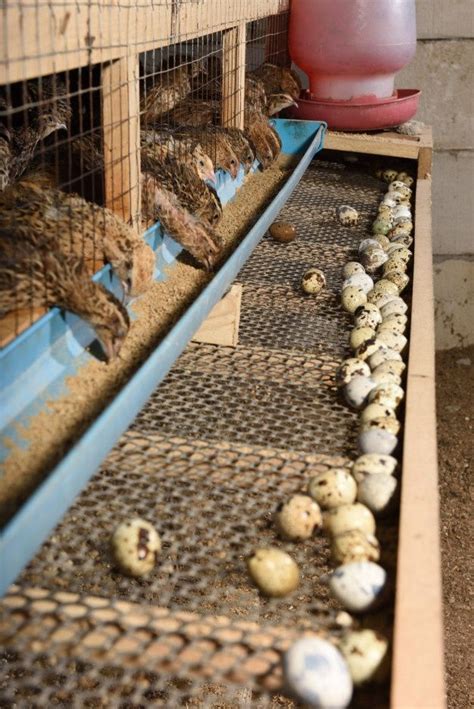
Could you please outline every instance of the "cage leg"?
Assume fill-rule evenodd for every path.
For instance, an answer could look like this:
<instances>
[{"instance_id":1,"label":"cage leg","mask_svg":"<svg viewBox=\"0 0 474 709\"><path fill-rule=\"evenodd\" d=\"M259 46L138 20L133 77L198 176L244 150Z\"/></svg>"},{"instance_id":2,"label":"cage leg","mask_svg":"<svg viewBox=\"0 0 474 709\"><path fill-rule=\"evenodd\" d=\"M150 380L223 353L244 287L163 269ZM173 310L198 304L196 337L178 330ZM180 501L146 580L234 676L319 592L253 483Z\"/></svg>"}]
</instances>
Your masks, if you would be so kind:
<instances>
[{"instance_id":1,"label":"cage leg","mask_svg":"<svg viewBox=\"0 0 474 709\"><path fill-rule=\"evenodd\" d=\"M225 31L223 39L222 80L222 125L229 127L235 127L243 129L244 125L245 83L246 43L246 22L241 22L237 27Z\"/></svg>"}]
</instances>

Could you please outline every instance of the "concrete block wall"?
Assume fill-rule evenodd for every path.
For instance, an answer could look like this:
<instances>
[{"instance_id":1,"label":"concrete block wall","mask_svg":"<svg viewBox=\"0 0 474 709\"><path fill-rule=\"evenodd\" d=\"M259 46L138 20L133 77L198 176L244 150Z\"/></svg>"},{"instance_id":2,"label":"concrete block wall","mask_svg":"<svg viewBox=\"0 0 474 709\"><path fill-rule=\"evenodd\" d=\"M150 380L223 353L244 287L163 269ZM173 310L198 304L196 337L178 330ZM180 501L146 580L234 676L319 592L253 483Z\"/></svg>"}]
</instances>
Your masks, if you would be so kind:
<instances>
[{"instance_id":1,"label":"concrete block wall","mask_svg":"<svg viewBox=\"0 0 474 709\"><path fill-rule=\"evenodd\" d=\"M412 64L398 75L397 86L408 88L421 88L423 92L421 107L417 118L433 125L435 147L433 173L433 219L437 345L439 349L474 344L474 0L417 0L417 28L419 38L416 56Z\"/></svg>"}]
</instances>

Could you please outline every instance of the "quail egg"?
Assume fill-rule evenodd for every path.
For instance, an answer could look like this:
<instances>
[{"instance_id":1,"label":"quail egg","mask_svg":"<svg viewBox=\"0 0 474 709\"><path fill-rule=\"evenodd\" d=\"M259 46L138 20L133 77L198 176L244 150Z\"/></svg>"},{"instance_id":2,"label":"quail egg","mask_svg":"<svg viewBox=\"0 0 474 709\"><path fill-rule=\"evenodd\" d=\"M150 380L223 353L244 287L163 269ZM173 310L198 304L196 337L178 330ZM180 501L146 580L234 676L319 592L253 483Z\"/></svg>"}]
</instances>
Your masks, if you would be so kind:
<instances>
[{"instance_id":1,"label":"quail egg","mask_svg":"<svg viewBox=\"0 0 474 709\"><path fill-rule=\"evenodd\" d=\"M358 501L365 505L376 515L381 515L389 510L394 499L398 484L397 479L392 475L384 474L366 476L358 485Z\"/></svg>"},{"instance_id":2,"label":"quail egg","mask_svg":"<svg viewBox=\"0 0 474 709\"><path fill-rule=\"evenodd\" d=\"M361 482L366 476L370 475L385 474L392 475L395 473L397 466L397 461L393 456L382 454L364 454L357 458L353 465L352 474L357 482Z\"/></svg>"},{"instance_id":3,"label":"quail egg","mask_svg":"<svg viewBox=\"0 0 474 709\"><path fill-rule=\"evenodd\" d=\"M359 376L370 377L370 369L366 362L363 361L356 358L349 358L341 364L336 372L335 380L338 387L342 387L349 383L355 376Z\"/></svg>"},{"instance_id":4,"label":"quail egg","mask_svg":"<svg viewBox=\"0 0 474 709\"><path fill-rule=\"evenodd\" d=\"M296 231L295 226L289 223L277 221L273 223L270 227L269 231L274 240L282 243L286 243L290 242L294 240L296 236Z\"/></svg>"},{"instance_id":5,"label":"quail egg","mask_svg":"<svg viewBox=\"0 0 474 709\"><path fill-rule=\"evenodd\" d=\"M385 251L391 243L389 239L385 236L381 234L377 234L376 236L375 234L374 240L376 240L381 248Z\"/></svg>"},{"instance_id":6,"label":"quail egg","mask_svg":"<svg viewBox=\"0 0 474 709\"><path fill-rule=\"evenodd\" d=\"M319 269L315 268L311 268L303 276L301 285L304 292L313 295L317 294L323 290L326 284L326 279L323 272Z\"/></svg>"},{"instance_id":7,"label":"quail egg","mask_svg":"<svg viewBox=\"0 0 474 709\"><path fill-rule=\"evenodd\" d=\"M371 511L365 506L359 503L354 503L340 506L323 513L323 524L325 531L334 536L356 529L360 530L366 534L375 534L376 527L375 523L375 519Z\"/></svg>"},{"instance_id":8,"label":"quail egg","mask_svg":"<svg viewBox=\"0 0 474 709\"><path fill-rule=\"evenodd\" d=\"M404 199L408 200L412 197L412 192L411 188L402 182L397 180L393 182L389 185L388 191L391 192L395 191L402 195Z\"/></svg>"},{"instance_id":9,"label":"quail egg","mask_svg":"<svg viewBox=\"0 0 474 709\"><path fill-rule=\"evenodd\" d=\"M133 577L145 576L151 572L155 565L161 549L161 542L160 537L153 526L148 522L140 518L132 518L121 523L115 530L111 538L111 549L114 560L122 572Z\"/></svg>"},{"instance_id":10,"label":"quail egg","mask_svg":"<svg viewBox=\"0 0 474 709\"><path fill-rule=\"evenodd\" d=\"M360 431L362 432L369 431L375 429L383 430L388 431L396 436L399 433L401 425L392 412L392 415L375 418L361 423Z\"/></svg>"},{"instance_id":11,"label":"quail egg","mask_svg":"<svg viewBox=\"0 0 474 709\"><path fill-rule=\"evenodd\" d=\"M393 209L397 206L398 202L394 199L392 193L386 193L381 203L381 205L389 207L391 209Z\"/></svg>"},{"instance_id":12,"label":"quail egg","mask_svg":"<svg viewBox=\"0 0 474 709\"><path fill-rule=\"evenodd\" d=\"M383 319L393 314L404 314L408 311L408 306L401 297L394 298L388 303L381 308L381 312Z\"/></svg>"},{"instance_id":13,"label":"quail egg","mask_svg":"<svg viewBox=\"0 0 474 709\"><path fill-rule=\"evenodd\" d=\"M374 388L375 384L370 378L371 377L357 375L353 377L344 388L344 395L348 404L352 407L358 409L363 407L372 388Z\"/></svg>"},{"instance_id":14,"label":"quail egg","mask_svg":"<svg viewBox=\"0 0 474 709\"><path fill-rule=\"evenodd\" d=\"M391 315L384 319L382 323L377 328L384 329L390 329L393 331L404 333L407 326L407 322L408 320L406 315L399 314L397 315Z\"/></svg>"},{"instance_id":15,"label":"quail egg","mask_svg":"<svg viewBox=\"0 0 474 709\"><path fill-rule=\"evenodd\" d=\"M404 398L404 391L400 386L393 383L388 383L375 386L369 392L368 397L370 403L379 403L395 410Z\"/></svg>"},{"instance_id":16,"label":"quail egg","mask_svg":"<svg viewBox=\"0 0 474 709\"><path fill-rule=\"evenodd\" d=\"M359 245L358 250L359 254L363 254L366 250L370 250L372 248L379 249L380 247L379 243L376 239L372 237L373 238L367 238L362 240Z\"/></svg>"},{"instance_id":17,"label":"quail egg","mask_svg":"<svg viewBox=\"0 0 474 709\"><path fill-rule=\"evenodd\" d=\"M275 522L279 533L282 538L295 541L308 539L312 536L314 529L322 526L322 517L320 509L317 503L307 495L294 495L285 503L281 503L278 507L275 514Z\"/></svg>"},{"instance_id":18,"label":"quail egg","mask_svg":"<svg viewBox=\"0 0 474 709\"><path fill-rule=\"evenodd\" d=\"M409 277L404 271L397 269L384 272L384 279L391 281L395 285L397 289L398 294L402 293L408 285L410 281Z\"/></svg>"},{"instance_id":19,"label":"quail egg","mask_svg":"<svg viewBox=\"0 0 474 709\"><path fill-rule=\"evenodd\" d=\"M340 652L330 642L314 636L300 638L285 653L283 664L284 680L290 694L307 706L316 709L345 709L351 701L353 687L348 667Z\"/></svg>"},{"instance_id":20,"label":"quail egg","mask_svg":"<svg viewBox=\"0 0 474 709\"><path fill-rule=\"evenodd\" d=\"M387 195L395 202L395 206L399 205L400 204L407 203L407 199L406 198L403 194L398 191L394 190L388 190Z\"/></svg>"},{"instance_id":21,"label":"quail egg","mask_svg":"<svg viewBox=\"0 0 474 709\"><path fill-rule=\"evenodd\" d=\"M382 347L369 357L369 365L371 370L375 370L378 366L384 362L388 361L397 360L402 360L401 354L398 352L387 347Z\"/></svg>"},{"instance_id":22,"label":"quail egg","mask_svg":"<svg viewBox=\"0 0 474 709\"><path fill-rule=\"evenodd\" d=\"M372 290L367 296L368 302L373 304L377 306L381 310L383 306L389 302L396 295L392 292L388 292L388 289L384 292Z\"/></svg>"},{"instance_id":23,"label":"quail egg","mask_svg":"<svg viewBox=\"0 0 474 709\"><path fill-rule=\"evenodd\" d=\"M357 528L338 535L332 538L331 552L332 558L337 564L344 564L356 561L378 561L380 557L380 546L377 539L374 535L365 534Z\"/></svg>"},{"instance_id":24,"label":"quail egg","mask_svg":"<svg viewBox=\"0 0 474 709\"><path fill-rule=\"evenodd\" d=\"M407 221L411 221L411 211L409 207L405 205L398 205L393 211L393 216L395 224L402 223L396 220Z\"/></svg>"},{"instance_id":25,"label":"quail egg","mask_svg":"<svg viewBox=\"0 0 474 709\"><path fill-rule=\"evenodd\" d=\"M402 171L397 174L396 180L402 182L409 187L410 187L414 184L414 180L407 172L403 171Z\"/></svg>"},{"instance_id":26,"label":"quail egg","mask_svg":"<svg viewBox=\"0 0 474 709\"><path fill-rule=\"evenodd\" d=\"M356 326L376 328L382 321L382 316L378 307L372 304L366 303L355 310L354 315L354 319Z\"/></svg>"},{"instance_id":27,"label":"quail egg","mask_svg":"<svg viewBox=\"0 0 474 709\"><path fill-rule=\"evenodd\" d=\"M394 416L394 410L390 409L390 408L377 403L372 403L363 409L361 413L361 422L363 423L367 422L383 417L387 417Z\"/></svg>"},{"instance_id":28,"label":"quail egg","mask_svg":"<svg viewBox=\"0 0 474 709\"><path fill-rule=\"evenodd\" d=\"M389 184L395 180L397 179L397 171L392 169L386 169L385 171L384 169L382 176L383 180Z\"/></svg>"},{"instance_id":29,"label":"quail egg","mask_svg":"<svg viewBox=\"0 0 474 709\"><path fill-rule=\"evenodd\" d=\"M404 233L392 239L391 238L391 243L394 244L396 243L401 244L407 247L408 249L413 243L413 238L410 234Z\"/></svg>"},{"instance_id":30,"label":"quail egg","mask_svg":"<svg viewBox=\"0 0 474 709\"><path fill-rule=\"evenodd\" d=\"M391 242L392 241L401 236L411 236L412 226L411 229L408 223L399 223L392 228L387 235Z\"/></svg>"},{"instance_id":31,"label":"quail egg","mask_svg":"<svg viewBox=\"0 0 474 709\"><path fill-rule=\"evenodd\" d=\"M388 330L385 329L377 333L377 339L387 346L387 347L396 351L402 353L406 346L408 341L406 337L402 333L398 332L388 329Z\"/></svg>"},{"instance_id":32,"label":"quail egg","mask_svg":"<svg viewBox=\"0 0 474 709\"><path fill-rule=\"evenodd\" d=\"M346 226L352 226L357 224L359 219L359 214L357 210L350 206L346 205L342 205L337 209L337 213L340 223Z\"/></svg>"},{"instance_id":33,"label":"quail egg","mask_svg":"<svg viewBox=\"0 0 474 709\"><path fill-rule=\"evenodd\" d=\"M396 252L390 256L387 261L383 268L384 276L385 278L385 273L396 270L404 273L406 272L408 267L406 261L401 257L399 257Z\"/></svg>"},{"instance_id":34,"label":"quail egg","mask_svg":"<svg viewBox=\"0 0 474 709\"><path fill-rule=\"evenodd\" d=\"M346 279L355 274L364 274L365 270L363 266L359 262L351 261L345 264L343 268L343 277Z\"/></svg>"},{"instance_id":35,"label":"quail egg","mask_svg":"<svg viewBox=\"0 0 474 709\"><path fill-rule=\"evenodd\" d=\"M359 306L364 305L367 301L367 297L363 289L359 287L353 286L348 286L342 291L341 300L342 305L345 310L350 313L353 313Z\"/></svg>"},{"instance_id":36,"label":"quail egg","mask_svg":"<svg viewBox=\"0 0 474 709\"><path fill-rule=\"evenodd\" d=\"M373 273L383 266L388 259L387 255L379 245L377 247L369 248L362 253L360 257L362 264L368 273Z\"/></svg>"},{"instance_id":37,"label":"quail egg","mask_svg":"<svg viewBox=\"0 0 474 709\"><path fill-rule=\"evenodd\" d=\"M329 580L329 586L333 594L346 610L357 613L367 611L373 607L380 598L385 587L387 579L386 571L376 563L369 561L358 561L336 567Z\"/></svg>"},{"instance_id":38,"label":"quail egg","mask_svg":"<svg viewBox=\"0 0 474 709\"><path fill-rule=\"evenodd\" d=\"M371 377L376 384L376 385L391 382L401 385L401 378L399 375L389 372L376 372L378 373L372 372Z\"/></svg>"},{"instance_id":39,"label":"quail egg","mask_svg":"<svg viewBox=\"0 0 474 709\"><path fill-rule=\"evenodd\" d=\"M351 474L344 468L333 468L311 478L308 485L308 491L312 499L324 509L331 509L343 505L351 504L355 501L357 493L357 486L355 481Z\"/></svg>"},{"instance_id":40,"label":"quail egg","mask_svg":"<svg viewBox=\"0 0 474 709\"><path fill-rule=\"evenodd\" d=\"M389 455L395 450L398 444L398 439L394 434L382 429L376 428L371 428L373 429L361 431L358 437L359 448L362 454L369 453L375 453Z\"/></svg>"},{"instance_id":41,"label":"quail egg","mask_svg":"<svg viewBox=\"0 0 474 709\"><path fill-rule=\"evenodd\" d=\"M390 242L390 243L387 249L387 253L389 257L400 255L398 256L407 263L412 259L413 253L403 244L395 242Z\"/></svg>"},{"instance_id":42,"label":"quail egg","mask_svg":"<svg viewBox=\"0 0 474 709\"><path fill-rule=\"evenodd\" d=\"M369 360L372 355L385 346L377 337L375 337L366 341L358 347L355 351L355 356L363 360L364 361Z\"/></svg>"},{"instance_id":43,"label":"quail egg","mask_svg":"<svg viewBox=\"0 0 474 709\"><path fill-rule=\"evenodd\" d=\"M294 591L299 584L300 577L300 573L297 565L290 555L279 549L271 547L257 549L253 556L247 562L248 570L251 577L262 593L267 596L274 597L282 597L287 595Z\"/></svg>"},{"instance_id":44,"label":"quail egg","mask_svg":"<svg viewBox=\"0 0 474 709\"><path fill-rule=\"evenodd\" d=\"M346 279L343 283L342 289L351 286L357 287L362 289L366 295L368 293L374 288L374 283L372 279L368 274L364 273L356 273Z\"/></svg>"},{"instance_id":45,"label":"quail egg","mask_svg":"<svg viewBox=\"0 0 474 709\"><path fill-rule=\"evenodd\" d=\"M361 326L355 326L351 332L350 337L350 347L355 350L361 346L365 341L375 338L375 330L369 327Z\"/></svg>"},{"instance_id":46,"label":"quail egg","mask_svg":"<svg viewBox=\"0 0 474 709\"><path fill-rule=\"evenodd\" d=\"M339 644L339 648L347 663L354 685L360 686L368 682L382 683L386 680L389 669L388 646L388 641L383 635L370 629L362 629L350 631L344 635Z\"/></svg>"},{"instance_id":47,"label":"quail egg","mask_svg":"<svg viewBox=\"0 0 474 709\"><path fill-rule=\"evenodd\" d=\"M378 217L372 224L372 233L377 234L386 235L391 229L393 225L392 220L387 220L382 217Z\"/></svg>"},{"instance_id":48,"label":"quail egg","mask_svg":"<svg viewBox=\"0 0 474 709\"><path fill-rule=\"evenodd\" d=\"M390 221L392 219L393 215L393 208L387 205L382 202L379 206L378 209L378 216L382 218L386 219Z\"/></svg>"},{"instance_id":49,"label":"quail egg","mask_svg":"<svg viewBox=\"0 0 474 709\"><path fill-rule=\"evenodd\" d=\"M405 363L401 360L390 360L383 362L376 367L374 369L372 373L374 375L382 373L387 373L394 374L401 377L406 367Z\"/></svg>"},{"instance_id":50,"label":"quail egg","mask_svg":"<svg viewBox=\"0 0 474 709\"><path fill-rule=\"evenodd\" d=\"M384 278L382 278L373 286L373 291L376 293L384 293L392 295L396 295L398 294L396 286L391 282Z\"/></svg>"}]
</instances>

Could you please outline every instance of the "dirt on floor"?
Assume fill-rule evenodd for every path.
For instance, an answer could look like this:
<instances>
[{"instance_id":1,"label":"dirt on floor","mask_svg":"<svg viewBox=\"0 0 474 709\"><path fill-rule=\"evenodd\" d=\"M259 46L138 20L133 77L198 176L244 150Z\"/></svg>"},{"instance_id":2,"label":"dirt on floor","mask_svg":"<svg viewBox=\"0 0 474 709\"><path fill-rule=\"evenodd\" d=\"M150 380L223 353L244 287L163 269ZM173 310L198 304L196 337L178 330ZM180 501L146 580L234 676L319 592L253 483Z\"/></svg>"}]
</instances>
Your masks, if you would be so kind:
<instances>
[{"instance_id":1,"label":"dirt on floor","mask_svg":"<svg viewBox=\"0 0 474 709\"><path fill-rule=\"evenodd\" d=\"M441 499L441 529L445 638L445 653L448 705L448 709L464 709L474 705L474 693L472 687L472 657L474 657L472 598L473 579L472 566L472 503L473 491L471 479L474 456L474 346L463 349L454 349L437 353L437 407L438 429L439 479Z\"/></svg>"}]
</instances>

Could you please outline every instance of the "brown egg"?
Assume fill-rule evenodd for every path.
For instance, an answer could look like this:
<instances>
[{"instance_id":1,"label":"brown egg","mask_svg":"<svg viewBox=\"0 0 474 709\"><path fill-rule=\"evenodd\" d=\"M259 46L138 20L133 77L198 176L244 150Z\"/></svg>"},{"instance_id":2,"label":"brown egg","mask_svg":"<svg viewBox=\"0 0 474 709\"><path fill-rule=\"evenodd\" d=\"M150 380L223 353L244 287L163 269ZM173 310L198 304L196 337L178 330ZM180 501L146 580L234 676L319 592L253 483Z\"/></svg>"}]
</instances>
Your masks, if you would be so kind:
<instances>
[{"instance_id":1,"label":"brown egg","mask_svg":"<svg viewBox=\"0 0 474 709\"><path fill-rule=\"evenodd\" d=\"M275 514L275 522L280 535L282 538L296 541L308 539L313 535L315 527L322 527L322 515L318 504L310 497L306 495L295 495L287 501L279 505Z\"/></svg>"},{"instance_id":2,"label":"brown egg","mask_svg":"<svg viewBox=\"0 0 474 709\"><path fill-rule=\"evenodd\" d=\"M289 594L297 588L300 578L300 574L299 569L296 563L288 554L281 550L273 547L257 549L254 555L247 561L247 565L250 576L263 594L273 597L282 597Z\"/></svg>"},{"instance_id":3,"label":"brown egg","mask_svg":"<svg viewBox=\"0 0 474 709\"><path fill-rule=\"evenodd\" d=\"M285 222L274 222L270 227L269 231L274 240L282 243L286 243L290 242L294 240L296 236L296 228L292 224Z\"/></svg>"}]
</instances>

